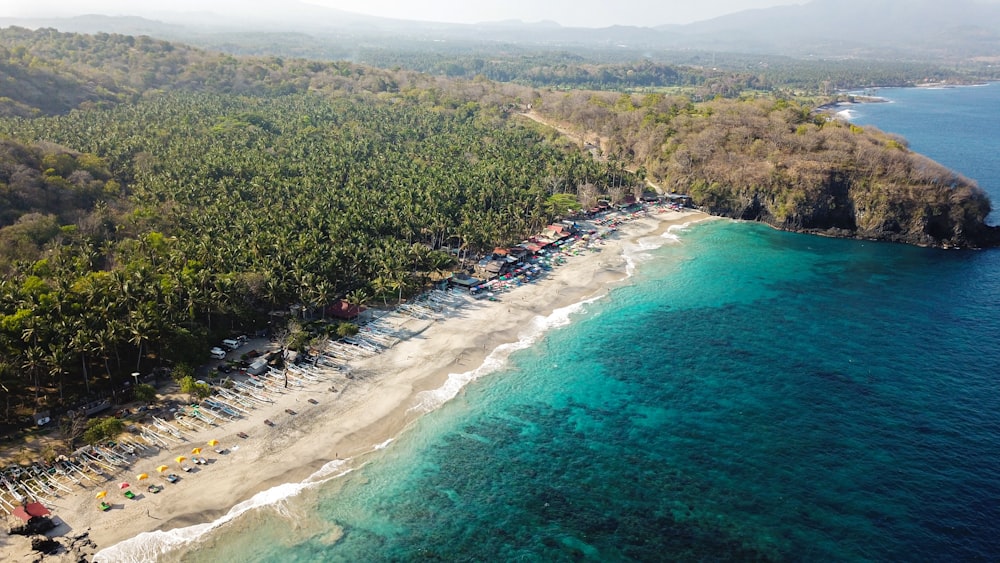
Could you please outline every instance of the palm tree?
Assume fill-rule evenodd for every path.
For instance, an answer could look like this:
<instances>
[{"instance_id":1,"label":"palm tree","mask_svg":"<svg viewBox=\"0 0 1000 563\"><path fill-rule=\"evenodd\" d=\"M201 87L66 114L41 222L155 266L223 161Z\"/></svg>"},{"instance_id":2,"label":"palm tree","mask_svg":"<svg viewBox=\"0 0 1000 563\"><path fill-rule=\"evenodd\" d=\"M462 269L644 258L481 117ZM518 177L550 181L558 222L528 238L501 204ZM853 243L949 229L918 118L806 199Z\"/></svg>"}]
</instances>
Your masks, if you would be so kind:
<instances>
[{"instance_id":1,"label":"palm tree","mask_svg":"<svg viewBox=\"0 0 1000 563\"><path fill-rule=\"evenodd\" d=\"M372 280L372 285L375 293L383 298L383 302L387 307L387 296L395 288L394 281L384 276L378 276Z\"/></svg>"},{"instance_id":2,"label":"palm tree","mask_svg":"<svg viewBox=\"0 0 1000 563\"><path fill-rule=\"evenodd\" d=\"M32 377L34 389L34 400L36 409L39 403L40 384L39 379L39 372L45 365L44 359L45 355L43 350L40 346L34 345L29 347L24 351L22 367L30 373Z\"/></svg>"},{"instance_id":3,"label":"palm tree","mask_svg":"<svg viewBox=\"0 0 1000 563\"><path fill-rule=\"evenodd\" d=\"M111 384L113 392L115 385L114 378L110 369L109 361L112 349L115 349L117 344L117 337L114 329L108 325L94 333L94 342L97 350L101 355L107 375Z\"/></svg>"},{"instance_id":4,"label":"palm tree","mask_svg":"<svg viewBox=\"0 0 1000 563\"><path fill-rule=\"evenodd\" d=\"M85 321L82 318L76 325L76 329L73 335L70 339L70 345L74 352L80 354L83 378L85 383L85 388L88 396L90 393L88 367L87 364L87 355L92 349L94 338L94 332L89 329Z\"/></svg>"},{"instance_id":5,"label":"palm tree","mask_svg":"<svg viewBox=\"0 0 1000 563\"><path fill-rule=\"evenodd\" d=\"M48 347L49 353L43 357L44 364L49 368L48 374L57 380L60 402L64 399L63 388L64 390L64 376L66 372L66 367L70 358L70 353L64 345L53 342Z\"/></svg>"},{"instance_id":6,"label":"palm tree","mask_svg":"<svg viewBox=\"0 0 1000 563\"><path fill-rule=\"evenodd\" d=\"M346 295L344 299L347 303L353 307L357 307L359 310L367 304L370 297L366 291L362 288L357 288Z\"/></svg>"},{"instance_id":7,"label":"palm tree","mask_svg":"<svg viewBox=\"0 0 1000 563\"><path fill-rule=\"evenodd\" d=\"M137 354L136 371L140 371L141 362L143 355L143 343L149 340L153 328L153 324L145 314L150 311L146 310L151 304L146 303L137 310L132 311L129 317L127 328L129 335L129 342L135 345L137 349Z\"/></svg>"}]
</instances>

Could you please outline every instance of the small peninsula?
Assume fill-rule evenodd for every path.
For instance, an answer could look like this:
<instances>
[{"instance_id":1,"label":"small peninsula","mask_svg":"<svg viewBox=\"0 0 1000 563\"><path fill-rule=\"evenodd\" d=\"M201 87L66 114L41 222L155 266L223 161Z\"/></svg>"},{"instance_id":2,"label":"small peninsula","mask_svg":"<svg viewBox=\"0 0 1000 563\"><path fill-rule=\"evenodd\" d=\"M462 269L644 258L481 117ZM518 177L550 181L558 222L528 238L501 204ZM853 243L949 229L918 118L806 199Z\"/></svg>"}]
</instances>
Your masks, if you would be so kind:
<instances>
[{"instance_id":1,"label":"small peninsula","mask_svg":"<svg viewBox=\"0 0 1000 563\"><path fill-rule=\"evenodd\" d=\"M649 180L671 191L690 194L695 205L712 214L736 219L759 221L783 230L947 248L984 248L1000 245L1000 230L984 223L992 205L985 192L969 179L909 149L906 139L873 128L856 126L803 102L766 98L747 100L717 99L696 104L683 97L602 93L571 93L543 97L540 112L587 133L609 159L633 161Z\"/></svg>"}]
</instances>

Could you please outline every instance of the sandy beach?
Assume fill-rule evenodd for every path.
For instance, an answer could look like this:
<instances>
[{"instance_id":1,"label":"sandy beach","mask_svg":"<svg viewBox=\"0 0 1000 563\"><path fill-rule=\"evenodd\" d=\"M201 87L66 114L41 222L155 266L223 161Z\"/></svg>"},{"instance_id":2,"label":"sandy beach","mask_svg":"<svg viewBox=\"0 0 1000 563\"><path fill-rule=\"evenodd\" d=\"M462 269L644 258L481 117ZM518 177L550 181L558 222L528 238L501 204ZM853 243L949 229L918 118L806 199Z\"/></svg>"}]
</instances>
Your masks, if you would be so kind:
<instances>
[{"instance_id":1,"label":"sandy beach","mask_svg":"<svg viewBox=\"0 0 1000 563\"><path fill-rule=\"evenodd\" d=\"M570 258L539 281L504 292L497 301L467 299L433 319L405 318L398 327L409 336L380 354L350 363L350 379L340 372L329 381L296 386L274 396L274 403L252 410L249 416L191 435L186 442L139 459L126 471L110 477L104 484L81 488L60 498L50 508L63 525L56 531L69 537L86 532L101 550L145 532L163 531L216 521L234 506L280 484L301 482L325 466L333 474L362 461L363 455L399 435L415 419L459 391L463 383L454 376L473 372L498 346L519 341L537 317L547 317L554 311L603 294L626 277L626 253L641 237L660 236L671 227L710 219L703 212L653 212L628 222L598 250ZM187 473L179 470L175 458L201 446L208 462ZM0 549L7 559L20 556L21 538L4 537ZM154 469L163 463L182 478L175 484L166 483ZM94 494L107 489L111 511L99 512ZM126 500L117 486L121 481L131 482L138 498ZM159 495L145 492L148 483L165 485ZM226 452L219 454L205 444L214 438ZM149 480L134 481L138 473L149 473Z\"/></svg>"}]
</instances>

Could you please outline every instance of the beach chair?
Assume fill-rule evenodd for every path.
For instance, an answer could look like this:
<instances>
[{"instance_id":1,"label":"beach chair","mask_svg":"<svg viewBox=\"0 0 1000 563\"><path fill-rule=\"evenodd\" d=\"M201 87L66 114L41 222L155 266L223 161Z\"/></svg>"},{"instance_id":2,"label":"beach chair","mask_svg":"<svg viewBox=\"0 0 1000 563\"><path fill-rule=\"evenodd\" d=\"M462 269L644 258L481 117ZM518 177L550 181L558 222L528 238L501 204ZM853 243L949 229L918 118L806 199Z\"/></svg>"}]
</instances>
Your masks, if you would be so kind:
<instances>
[{"instance_id":1,"label":"beach chair","mask_svg":"<svg viewBox=\"0 0 1000 563\"><path fill-rule=\"evenodd\" d=\"M111 505L105 502L101 502L99 506L99 509L103 512L109 511L111 509Z\"/></svg>"},{"instance_id":2,"label":"beach chair","mask_svg":"<svg viewBox=\"0 0 1000 563\"><path fill-rule=\"evenodd\" d=\"M127 490L123 493L126 498L131 499L135 499L135 495L131 490Z\"/></svg>"},{"instance_id":3,"label":"beach chair","mask_svg":"<svg viewBox=\"0 0 1000 563\"><path fill-rule=\"evenodd\" d=\"M147 487L147 491L151 493L152 494L156 494L163 490L163 487L159 485L152 484Z\"/></svg>"},{"instance_id":4,"label":"beach chair","mask_svg":"<svg viewBox=\"0 0 1000 563\"><path fill-rule=\"evenodd\" d=\"M175 483L179 480L179 476L173 473L166 475L166 480L171 483Z\"/></svg>"}]
</instances>

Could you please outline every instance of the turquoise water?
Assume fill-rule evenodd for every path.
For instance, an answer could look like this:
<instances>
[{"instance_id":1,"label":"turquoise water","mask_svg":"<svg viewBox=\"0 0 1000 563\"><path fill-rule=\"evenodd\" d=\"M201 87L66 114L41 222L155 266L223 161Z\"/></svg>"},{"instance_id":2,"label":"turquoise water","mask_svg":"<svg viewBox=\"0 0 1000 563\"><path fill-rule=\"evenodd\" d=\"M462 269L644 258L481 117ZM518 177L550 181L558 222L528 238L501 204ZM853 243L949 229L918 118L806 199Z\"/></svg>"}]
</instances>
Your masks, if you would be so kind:
<instances>
[{"instance_id":1,"label":"turquoise water","mask_svg":"<svg viewBox=\"0 0 1000 563\"><path fill-rule=\"evenodd\" d=\"M387 449L385 454L311 509L312 516L343 528L344 536L332 545L325 530L287 544L265 536L255 543L244 537L238 553L211 550L191 560L241 559L251 553L257 561L445 561L676 560L988 560L999 554L1000 488L1000 397L996 385L1000 292L1000 254L947 252L778 233L757 225L719 222L694 228L640 267L635 283L592 305L569 327L552 331L539 345L515 355L513 367L478 382Z\"/></svg>"},{"instance_id":2,"label":"turquoise water","mask_svg":"<svg viewBox=\"0 0 1000 563\"><path fill-rule=\"evenodd\" d=\"M911 148L975 180L991 195L994 205L990 223L997 224L1000 220L997 208L1000 204L1000 159L995 158L1000 144L997 133L1000 129L1000 84L994 83L984 86L949 88L891 88L875 90L874 94L887 99L892 103L865 104L854 107L851 121L863 125L873 125L885 131L900 134L908 140Z\"/></svg>"},{"instance_id":3,"label":"turquoise water","mask_svg":"<svg viewBox=\"0 0 1000 563\"><path fill-rule=\"evenodd\" d=\"M257 510L182 555L184 561L733 561L756 560L829 561L992 561L1000 558L1000 386L1000 252L956 252L780 233L755 224L714 221L681 232L678 241L647 252L630 284L583 308L569 326L552 330L537 344L512 356L509 367L470 384L460 396L424 418L359 470L283 505L281 511ZM914 147L976 179L988 190L1000 185L1000 177L976 164L996 153L1000 140L988 134L989 154L957 151L964 162L950 162L908 134ZM908 100L877 107L906 110ZM977 89L988 100L997 87ZM943 132L929 141L951 144ZM926 111L909 116L919 123Z\"/></svg>"}]
</instances>

